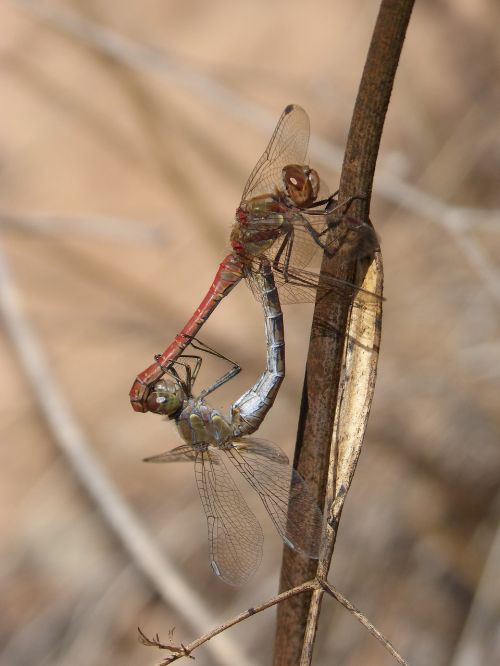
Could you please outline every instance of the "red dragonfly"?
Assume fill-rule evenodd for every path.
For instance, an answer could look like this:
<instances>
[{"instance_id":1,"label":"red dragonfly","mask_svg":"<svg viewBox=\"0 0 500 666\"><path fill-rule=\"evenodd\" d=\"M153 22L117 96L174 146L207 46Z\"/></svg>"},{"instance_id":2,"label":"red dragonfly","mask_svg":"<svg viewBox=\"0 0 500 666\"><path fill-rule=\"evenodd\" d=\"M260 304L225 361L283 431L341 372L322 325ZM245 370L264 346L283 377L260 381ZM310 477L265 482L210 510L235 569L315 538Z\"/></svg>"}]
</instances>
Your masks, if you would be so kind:
<instances>
[{"instance_id":1,"label":"red dragonfly","mask_svg":"<svg viewBox=\"0 0 500 666\"><path fill-rule=\"evenodd\" d=\"M138 375L130 391L130 398L133 409L141 412L152 411L148 398L154 384L169 369L169 365L182 353L221 300L245 277L257 299L261 300L259 281L254 279L260 268L260 258L265 257L270 261L284 303L314 302L318 288L319 274L305 269L320 248L331 254L338 253L350 262L371 252L379 245L372 227L344 214L351 201L340 204L332 197L324 197L318 172L306 164L310 125L307 113L299 105L288 105L282 114L266 149L253 170L245 186L230 237L232 251L222 262L209 290L189 321L162 354L155 356L155 362ZM351 299L362 290L347 282L330 277L325 283L327 291L333 291L338 299ZM334 226L335 240L326 247L324 240L326 232ZM363 302L380 300L379 295L363 292ZM336 209L342 212L335 218Z\"/></svg>"}]
</instances>

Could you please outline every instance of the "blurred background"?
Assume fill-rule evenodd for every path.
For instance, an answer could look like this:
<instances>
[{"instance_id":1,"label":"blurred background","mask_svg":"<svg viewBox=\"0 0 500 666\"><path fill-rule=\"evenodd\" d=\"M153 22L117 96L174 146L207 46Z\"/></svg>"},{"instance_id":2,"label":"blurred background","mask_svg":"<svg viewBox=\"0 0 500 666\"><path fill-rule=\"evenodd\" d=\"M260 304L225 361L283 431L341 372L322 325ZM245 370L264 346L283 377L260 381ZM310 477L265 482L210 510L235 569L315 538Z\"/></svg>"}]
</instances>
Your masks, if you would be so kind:
<instances>
[{"instance_id":1,"label":"blurred background","mask_svg":"<svg viewBox=\"0 0 500 666\"><path fill-rule=\"evenodd\" d=\"M180 444L173 427L155 415L134 414L127 395L134 376L175 336L203 295L228 247L228 232L246 179L261 153L284 106L293 101L307 108L312 124L311 160L334 191L357 88L378 7L378 2L147 1L35 2L12 0L0 4L0 277L4 303L0 358L4 389L1 402L0 531L1 665L155 664L162 655L137 643L136 626L165 640L175 626L174 641L185 643L233 615L276 592L282 546L261 506L249 499L264 524L265 558L251 585L238 589L225 586L209 572L205 521L190 465L144 465L140 459ZM471 666L500 663L500 445L500 259L499 6L494 0L419 0L410 24L383 136L371 215L383 247L387 297L377 389L364 448L343 516L330 580L387 635L412 665ZM241 284L205 325L201 339L239 362L245 371L211 399L214 406L226 408L262 371L265 351L261 311ZM287 376L276 404L259 432L292 455L312 307L286 306ZM324 601L314 663L379 666L395 662L348 613L329 599ZM197 664L272 664L274 609L246 621L196 652ZM136 552L125 549L106 513L117 499L134 513L112 515L128 529ZM154 585L141 571L142 546L162 555ZM110 503L105 510L90 499L89 485L103 482ZM211 362L204 368L200 386L226 369Z\"/></svg>"}]
</instances>

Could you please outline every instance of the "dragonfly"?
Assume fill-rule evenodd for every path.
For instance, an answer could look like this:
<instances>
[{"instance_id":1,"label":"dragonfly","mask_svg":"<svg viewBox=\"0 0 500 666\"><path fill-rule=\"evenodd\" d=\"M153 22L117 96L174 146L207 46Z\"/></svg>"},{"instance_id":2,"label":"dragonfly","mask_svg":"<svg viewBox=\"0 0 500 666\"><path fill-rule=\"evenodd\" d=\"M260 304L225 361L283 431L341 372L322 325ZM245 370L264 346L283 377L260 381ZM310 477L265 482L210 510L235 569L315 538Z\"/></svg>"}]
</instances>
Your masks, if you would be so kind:
<instances>
[{"instance_id":1,"label":"dragonfly","mask_svg":"<svg viewBox=\"0 0 500 666\"><path fill-rule=\"evenodd\" d=\"M299 473L290 466L287 456L278 446L264 439L253 437L273 403L284 375L285 359L283 320L279 299L269 262L263 261L258 278L263 296L266 325L267 361L265 370L255 384L233 404L227 418L206 402L206 397L235 375L241 369L234 364L230 371L195 397L192 390L201 364L201 357L181 355L171 366L165 376L154 385L149 399L156 402L155 411L173 419L184 443L167 452L145 458L146 462L165 463L189 461L194 464L196 481L207 522L210 566L215 574L228 584L241 585L250 579L260 564L263 546L263 535L260 523L246 502L228 470L236 469L259 496L283 541L291 548L309 558L319 557L323 519L312 490ZM194 368L185 362L185 358L196 359Z\"/></svg>"},{"instance_id":2,"label":"dragonfly","mask_svg":"<svg viewBox=\"0 0 500 666\"><path fill-rule=\"evenodd\" d=\"M133 409L140 412L151 411L148 400L152 385L167 371L172 361L179 357L197 334L215 308L244 277L255 297L262 300L257 277L262 257L266 257L271 264L277 286L285 303L314 302L319 285L319 274L306 268L321 248L329 254L336 254L341 261L352 262L369 254L378 246L378 240L371 226L347 215L348 208L354 197L340 205L333 196L328 196L317 171L306 164L310 129L308 114L300 106L291 104L286 107L280 118L267 147L251 173L245 186L230 235L231 251L222 262L206 295L188 322L161 354L156 355L153 363L136 377L129 394ZM335 277L323 277L321 288L334 294L340 300L362 297L364 305L382 298ZM326 243L327 231L332 231Z\"/></svg>"}]
</instances>

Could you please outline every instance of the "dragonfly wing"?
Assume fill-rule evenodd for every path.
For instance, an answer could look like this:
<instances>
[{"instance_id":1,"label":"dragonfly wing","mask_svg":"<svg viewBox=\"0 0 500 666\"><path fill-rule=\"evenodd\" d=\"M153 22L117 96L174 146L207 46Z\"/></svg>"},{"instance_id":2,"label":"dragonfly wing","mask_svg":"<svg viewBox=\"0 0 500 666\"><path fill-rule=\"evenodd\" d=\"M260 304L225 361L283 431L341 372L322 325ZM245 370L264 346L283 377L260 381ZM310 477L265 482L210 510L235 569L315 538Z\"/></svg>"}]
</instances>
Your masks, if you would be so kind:
<instances>
[{"instance_id":1,"label":"dragonfly wing","mask_svg":"<svg viewBox=\"0 0 500 666\"><path fill-rule=\"evenodd\" d=\"M273 267L276 285L280 290L280 301L284 304L314 302L317 284L313 285L309 278L306 284L299 284L298 280L292 278L291 273L300 275L303 268L309 264L314 254L318 252L320 248L308 232L301 228L295 228L293 235L293 241L288 240L287 245L283 252L279 252L281 245L279 241L273 244L265 254ZM262 295L259 282L253 278L259 270L260 263L257 258L245 271L246 282L256 300L262 302ZM283 277L285 265L289 267L288 271L289 277L288 283Z\"/></svg>"},{"instance_id":2,"label":"dragonfly wing","mask_svg":"<svg viewBox=\"0 0 500 666\"><path fill-rule=\"evenodd\" d=\"M169 451L142 459L146 462L162 463L167 462L186 462L188 461L195 462L197 454L191 445L185 444L177 447Z\"/></svg>"},{"instance_id":3,"label":"dragonfly wing","mask_svg":"<svg viewBox=\"0 0 500 666\"><path fill-rule=\"evenodd\" d=\"M309 264L316 250L321 248L331 256L336 255L349 262L368 256L379 246L379 241L373 227L353 217L346 215L336 219L319 211L308 210L308 211L295 211L292 219L294 231L291 241L290 259L288 264L296 268L303 268ZM327 236L326 229L331 229ZM285 253L279 258L284 259ZM274 247L269 249L273 251Z\"/></svg>"},{"instance_id":4,"label":"dragonfly wing","mask_svg":"<svg viewBox=\"0 0 500 666\"><path fill-rule=\"evenodd\" d=\"M286 260L288 264L296 268L303 268L309 265L315 255L319 253L321 246L314 239L307 227L307 221L301 214L294 215L293 232L290 236L284 236L276 241L265 253L272 264L278 254L281 262Z\"/></svg>"},{"instance_id":5,"label":"dragonfly wing","mask_svg":"<svg viewBox=\"0 0 500 666\"><path fill-rule=\"evenodd\" d=\"M254 168L245 186L242 197L243 201L252 197L267 193L273 193L276 187L281 185L282 168L290 164L304 164L306 160L310 130L310 125L308 116L304 109L297 105L288 105L281 116L265 151Z\"/></svg>"},{"instance_id":6,"label":"dragonfly wing","mask_svg":"<svg viewBox=\"0 0 500 666\"><path fill-rule=\"evenodd\" d=\"M246 438L242 438L233 449L228 450L228 456L233 464L259 495L280 536L289 547L310 558L318 558L321 540L323 518L312 490L300 474L284 461L285 455L282 451L280 458L277 453L270 455L267 442L265 452L258 451L259 446L251 440L248 447L244 446ZM281 451L273 445L274 452Z\"/></svg>"},{"instance_id":7,"label":"dragonfly wing","mask_svg":"<svg viewBox=\"0 0 500 666\"><path fill-rule=\"evenodd\" d=\"M384 300L382 296L363 289L351 283L327 274L323 275L322 288L319 287L319 274L312 271L290 267L286 268L280 261L278 264L273 265L275 281L284 303L292 303L315 302L318 290L320 290L319 299L332 293L338 301L352 300L355 307L368 307L379 303Z\"/></svg>"},{"instance_id":8,"label":"dragonfly wing","mask_svg":"<svg viewBox=\"0 0 500 666\"><path fill-rule=\"evenodd\" d=\"M258 280L254 279L255 273L253 267L249 270L245 271L245 280L247 285L251 291L254 297L257 301L262 302L262 292L259 286ZM258 265L256 262L255 267L255 271L259 270L258 269Z\"/></svg>"},{"instance_id":9,"label":"dragonfly wing","mask_svg":"<svg viewBox=\"0 0 500 666\"><path fill-rule=\"evenodd\" d=\"M278 446L266 439L253 437L236 438L233 443L236 449L240 449L246 453L253 453L277 462L285 464L289 464L289 458Z\"/></svg>"},{"instance_id":10,"label":"dragonfly wing","mask_svg":"<svg viewBox=\"0 0 500 666\"><path fill-rule=\"evenodd\" d=\"M282 241L278 240L265 253L273 268L276 285L280 291L280 299L283 304L296 303L315 302L319 283L319 273L305 268L311 261L315 253L320 249L320 245L314 240L311 231L320 233L326 229L326 223L318 224L317 216L309 222L309 214L295 212L293 233L288 237L283 236ZM368 255L378 246L378 240L372 226L345 215L335 226L329 237L327 250L331 255L335 255L339 263L347 266ZM347 281L331 276L325 276L324 280L323 293L333 293L338 300L354 300L355 305L367 305L380 302L383 298L379 295L364 290ZM257 258L245 271L246 281L256 299L261 301L262 297L258 282L253 277L259 270L260 263ZM326 242L326 233L319 239L322 243Z\"/></svg>"},{"instance_id":11,"label":"dragonfly wing","mask_svg":"<svg viewBox=\"0 0 500 666\"><path fill-rule=\"evenodd\" d=\"M262 556L263 536L261 526L245 501L227 470L220 452L212 448L198 453L195 466L196 481L207 520L210 555L210 564L215 574L227 583L233 585L241 585L248 581L258 567Z\"/></svg>"}]
</instances>

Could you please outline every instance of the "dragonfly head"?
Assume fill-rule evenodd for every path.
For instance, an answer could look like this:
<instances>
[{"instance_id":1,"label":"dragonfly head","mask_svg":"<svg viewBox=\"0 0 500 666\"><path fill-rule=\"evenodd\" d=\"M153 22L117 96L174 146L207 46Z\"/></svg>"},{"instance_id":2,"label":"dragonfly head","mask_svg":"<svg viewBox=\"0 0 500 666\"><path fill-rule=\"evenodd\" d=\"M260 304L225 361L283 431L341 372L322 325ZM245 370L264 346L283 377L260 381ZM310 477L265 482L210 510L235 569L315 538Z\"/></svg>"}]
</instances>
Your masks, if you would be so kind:
<instances>
[{"instance_id":1,"label":"dragonfly head","mask_svg":"<svg viewBox=\"0 0 500 666\"><path fill-rule=\"evenodd\" d=\"M311 206L317 198L320 186L320 179L316 170L312 169L309 166L292 164L285 166L282 170L282 178L283 188L293 205L300 208L306 208Z\"/></svg>"},{"instance_id":2,"label":"dragonfly head","mask_svg":"<svg viewBox=\"0 0 500 666\"><path fill-rule=\"evenodd\" d=\"M167 416L171 418L179 411L183 405L185 397L183 390L179 383L173 380L166 380L162 379L155 384L147 399L147 406L149 411Z\"/></svg>"}]
</instances>

